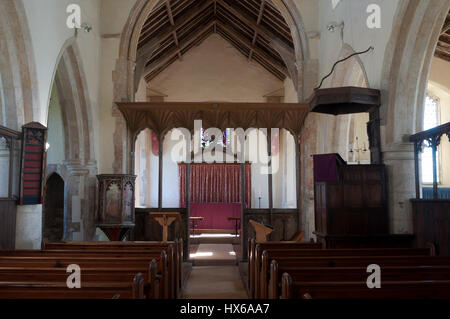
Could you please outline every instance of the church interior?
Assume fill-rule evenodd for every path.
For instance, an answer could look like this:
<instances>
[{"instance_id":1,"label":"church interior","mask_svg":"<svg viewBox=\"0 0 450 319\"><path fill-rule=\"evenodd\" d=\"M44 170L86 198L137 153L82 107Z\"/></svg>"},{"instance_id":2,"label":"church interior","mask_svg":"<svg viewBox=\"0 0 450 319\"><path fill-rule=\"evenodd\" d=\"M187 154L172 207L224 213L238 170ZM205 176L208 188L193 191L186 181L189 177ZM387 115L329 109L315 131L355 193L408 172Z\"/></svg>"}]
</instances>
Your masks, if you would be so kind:
<instances>
[{"instance_id":1,"label":"church interior","mask_svg":"<svg viewBox=\"0 0 450 319\"><path fill-rule=\"evenodd\" d=\"M450 299L450 0L0 0L0 299Z\"/></svg>"}]
</instances>

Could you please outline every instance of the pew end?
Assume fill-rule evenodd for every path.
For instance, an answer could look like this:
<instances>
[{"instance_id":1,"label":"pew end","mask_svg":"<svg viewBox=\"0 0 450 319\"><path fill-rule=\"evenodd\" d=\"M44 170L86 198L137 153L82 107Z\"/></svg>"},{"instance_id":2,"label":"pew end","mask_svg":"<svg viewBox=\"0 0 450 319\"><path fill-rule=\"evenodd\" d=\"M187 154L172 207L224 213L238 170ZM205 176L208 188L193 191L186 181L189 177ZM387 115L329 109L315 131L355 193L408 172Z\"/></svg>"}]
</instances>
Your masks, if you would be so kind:
<instances>
[{"instance_id":1,"label":"pew end","mask_svg":"<svg viewBox=\"0 0 450 319\"><path fill-rule=\"evenodd\" d=\"M291 277L288 273L284 273L282 276L282 292L281 299L292 299L292 286L293 282Z\"/></svg>"}]
</instances>

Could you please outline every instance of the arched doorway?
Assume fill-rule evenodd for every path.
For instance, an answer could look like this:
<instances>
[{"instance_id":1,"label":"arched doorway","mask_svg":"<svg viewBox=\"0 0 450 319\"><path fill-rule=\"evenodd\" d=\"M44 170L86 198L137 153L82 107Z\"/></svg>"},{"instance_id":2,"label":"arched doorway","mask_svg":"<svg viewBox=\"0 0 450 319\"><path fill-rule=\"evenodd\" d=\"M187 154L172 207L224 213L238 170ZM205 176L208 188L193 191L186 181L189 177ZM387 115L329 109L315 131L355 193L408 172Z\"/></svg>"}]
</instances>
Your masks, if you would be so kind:
<instances>
[{"instance_id":1,"label":"arched doorway","mask_svg":"<svg viewBox=\"0 0 450 319\"><path fill-rule=\"evenodd\" d=\"M54 173L48 178L46 183L43 207L43 237L51 242L59 241L64 238L64 232L65 228L64 221L64 196L65 184L60 175Z\"/></svg>"}]
</instances>

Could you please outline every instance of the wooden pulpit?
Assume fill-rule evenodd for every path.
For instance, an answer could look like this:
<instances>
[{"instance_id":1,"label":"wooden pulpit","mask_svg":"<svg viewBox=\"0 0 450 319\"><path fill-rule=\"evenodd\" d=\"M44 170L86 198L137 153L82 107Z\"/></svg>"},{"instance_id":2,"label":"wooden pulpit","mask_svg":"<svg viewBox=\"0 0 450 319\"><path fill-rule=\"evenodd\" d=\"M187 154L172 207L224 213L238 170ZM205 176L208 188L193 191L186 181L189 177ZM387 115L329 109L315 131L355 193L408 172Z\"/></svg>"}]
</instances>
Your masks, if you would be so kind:
<instances>
[{"instance_id":1,"label":"wooden pulpit","mask_svg":"<svg viewBox=\"0 0 450 319\"><path fill-rule=\"evenodd\" d=\"M267 242L267 236L271 233L273 232L273 228L267 226L257 222L253 220L250 220L250 223L253 227L255 231L256 235L256 242L258 243L262 243Z\"/></svg>"},{"instance_id":2,"label":"wooden pulpit","mask_svg":"<svg viewBox=\"0 0 450 319\"><path fill-rule=\"evenodd\" d=\"M176 212L153 212L155 213L150 213L150 216L154 218L162 227L163 232L162 241L167 243L168 239L168 228L173 222L177 221L181 221L181 218L180 213Z\"/></svg>"}]
</instances>

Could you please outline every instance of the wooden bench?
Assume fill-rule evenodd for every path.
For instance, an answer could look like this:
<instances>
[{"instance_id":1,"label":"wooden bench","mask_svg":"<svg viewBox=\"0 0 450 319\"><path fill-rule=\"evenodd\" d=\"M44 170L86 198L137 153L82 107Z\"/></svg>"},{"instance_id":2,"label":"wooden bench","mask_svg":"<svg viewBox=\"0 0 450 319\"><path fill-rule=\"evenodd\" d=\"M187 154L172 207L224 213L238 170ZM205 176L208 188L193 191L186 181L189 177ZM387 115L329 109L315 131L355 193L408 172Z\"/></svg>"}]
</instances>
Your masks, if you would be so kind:
<instances>
[{"instance_id":1,"label":"wooden bench","mask_svg":"<svg viewBox=\"0 0 450 319\"><path fill-rule=\"evenodd\" d=\"M252 298L255 294L255 271L254 271L257 258L256 253L256 246L259 245L260 249L269 249L276 248L283 249L281 248L290 249L321 249L323 244L314 243L310 242L306 243L296 242L297 241L290 242L286 241L276 242L269 242L257 244L254 238L248 240L248 281L249 293Z\"/></svg>"},{"instance_id":2,"label":"wooden bench","mask_svg":"<svg viewBox=\"0 0 450 319\"><path fill-rule=\"evenodd\" d=\"M171 298L173 294L168 278L169 276L166 251L159 252L159 255L149 255L146 257L123 257L116 254L110 256L106 253L101 256L71 255L68 251L61 255L46 256L42 255L38 252L28 253L17 251L16 255L12 255L9 251L7 256L2 256L0 251L0 267L44 268L61 269L65 270L70 265L75 264L80 266L82 274L90 269L107 269L111 270L128 269L145 273L146 287L149 297ZM155 287L158 287L157 294Z\"/></svg>"},{"instance_id":3,"label":"wooden bench","mask_svg":"<svg viewBox=\"0 0 450 319\"><path fill-rule=\"evenodd\" d=\"M174 286L175 296L178 297L181 291L183 280L183 269L182 271L184 255L183 254L183 241L181 237L173 242L162 243L164 242L70 242L62 241L64 242L51 243L44 239L42 242L41 249L46 251L55 250L81 250L85 251L92 250L100 250L111 249L115 250L119 249L134 250L142 250L167 249L171 246L173 250L174 269L175 275ZM169 262L172 259L169 252L168 256Z\"/></svg>"},{"instance_id":4,"label":"wooden bench","mask_svg":"<svg viewBox=\"0 0 450 319\"><path fill-rule=\"evenodd\" d=\"M361 282L366 281L370 273L367 272L367 267L340 267L336 268L332 267L296 268L293 267L283 268L283 273L288 273L293 282L326 282L349 281ZM382 286L385 281L412 281L435 280L448 280L450 277L450 265L444 266L394 266L382 267L381 274ZM282 291L282 282L279 276L280 272L277 261L273 260L271 266L269 289L269 299L276 299L280 298Z\"/></svg>"},{"instance_id":5,"label":"wooden bench","mask_svg":"<svg viewBox=\"0 0 450 319\"><path fill-rule=\"evenodd\" d=\"M401 281L382 281L380 289L369 289L365 281L320 281L316 282L310 281L293 281L291 277L288 273L284 273L282 277L282 299L294 299L298 298L305 299L450 299L450 280L433 280L429 281L425 280Z\"/></svg>"},{"instance_id":6,"label":"wooden bench","mask_svg":"<svg viewBox=\"0 0 450 319\"><path fill-rule=\"evenodd\" d=\"M430 248L416 249L382 249L384 248L378 249L368 248L370 249L302 249L298 250L278 249L267 249L262 252L262 257L257 259L255 263L255 298L267 299L268 295L268 286L270 274L270 261L274 259L281 258L285 259L303 257L328 257L351 256L359 257L366 256L430 256L433 252ZM260 256L260 248L257 244L256 255Z\"/></svg>"},{"instance_id":7,"label":"wooden bench","mask_svg":"<svg viewBox=\"0 0 450 319\"><path fill-rule=\"evenodd\" d=\"M31 282L29 281L0 281L0 299L114 299L120 298L123 299L144 299L144 282L142 274L138 273L133 279L126 282L89 282L83 283L79 289L69 289L65 283L56 282L40 281Z\"/></svg>"},{"instance_id":8,"label":"wooden bench","mask_svg":"<svg viewBox=\"0 0 450 319\"><path fill-rule=\"evenodd\" d=\"M144 271L142 267L136 267L132 268L124 267L119 269L103 268L92 268L82 269L81 274L82 285L89 282L99 283L102 282L128 282L132 281L136 274L141 273L144 283L144 294L147 299L156 299L160 297L160 283L157 271L157 264L153 259L148 270ZM0 282L38 282L61 283L65 283L70 274L63 268L20 267L12 266L0 267Z\"/></svg>"}]
</instances>

